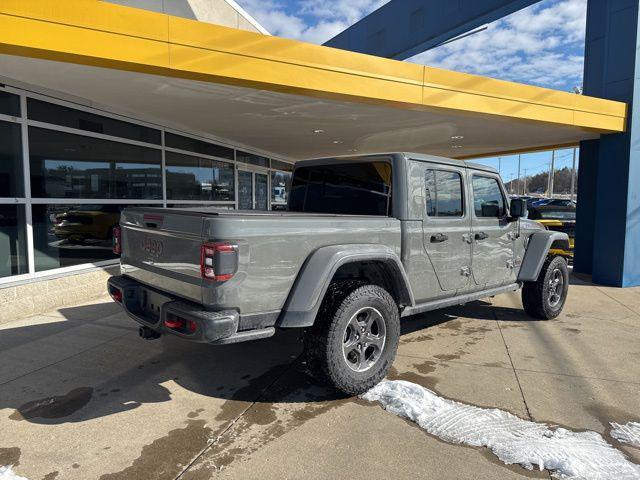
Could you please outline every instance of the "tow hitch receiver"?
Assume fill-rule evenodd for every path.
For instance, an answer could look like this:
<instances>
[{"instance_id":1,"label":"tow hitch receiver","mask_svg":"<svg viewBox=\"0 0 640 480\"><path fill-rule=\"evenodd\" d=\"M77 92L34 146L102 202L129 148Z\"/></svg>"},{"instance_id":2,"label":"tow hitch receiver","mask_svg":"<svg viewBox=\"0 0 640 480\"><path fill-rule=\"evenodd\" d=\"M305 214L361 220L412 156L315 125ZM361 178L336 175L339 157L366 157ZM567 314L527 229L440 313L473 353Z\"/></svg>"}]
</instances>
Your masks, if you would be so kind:
<instances>
[{"instance_id":1,"label":"tow hitch receiver","mask_svg":"<svg viewBox=\"0 0 640 480\"><path fill-rule=\"evenodd\" d=\"M145 326L141 326L139 329L139 335L142 339L147 340L153 340L158 339L161 337L161 333L157 332L154 330L150 328Z\"/></svg>"}]
</instances>

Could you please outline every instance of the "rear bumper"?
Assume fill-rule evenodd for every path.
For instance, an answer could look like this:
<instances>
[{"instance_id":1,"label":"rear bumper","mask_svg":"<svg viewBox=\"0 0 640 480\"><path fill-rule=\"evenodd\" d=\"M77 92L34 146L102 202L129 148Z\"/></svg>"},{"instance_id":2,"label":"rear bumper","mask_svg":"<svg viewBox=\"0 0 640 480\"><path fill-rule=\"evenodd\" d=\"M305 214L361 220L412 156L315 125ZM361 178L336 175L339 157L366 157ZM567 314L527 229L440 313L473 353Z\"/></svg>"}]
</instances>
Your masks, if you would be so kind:
<instances>
[{"instance_id":1,"label":"rear bumper","mask_svg":"<svg viewBox=\"0 0 640 480\"><path fill-rule=\"evenodd\" d=\"M238 332L239 316L238 311L232 310L213 312L205 310L201 305L182 300L123 276L113 276L108 281L108 291L113 296L120 297L121 301L116 300L130 317L138 323L159 333L169 333L197 343L234 343L233 339ZM194 331L183 328L171 328L166 325L167 320L175 322L178 318L189 322Z\"/></svg>"}]
</instances>

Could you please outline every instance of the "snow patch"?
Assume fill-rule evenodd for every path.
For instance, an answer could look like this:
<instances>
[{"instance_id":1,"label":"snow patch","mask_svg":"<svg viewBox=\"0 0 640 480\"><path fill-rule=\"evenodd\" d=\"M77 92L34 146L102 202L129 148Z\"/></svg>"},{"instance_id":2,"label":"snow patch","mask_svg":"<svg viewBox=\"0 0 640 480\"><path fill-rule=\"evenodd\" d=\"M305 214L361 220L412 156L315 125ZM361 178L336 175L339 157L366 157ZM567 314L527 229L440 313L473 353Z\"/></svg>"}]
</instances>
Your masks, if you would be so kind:
<instances>
[{"instance_id":1,"label":"snow patch","mask_svg":"<svg viewBox=\"0 0 640 480\"><path fill-rule=\"evenodd\" d=\"M623 453L606 443L599 433L590 431L575 432L521 419L510 413L497 409L486 409L460 403L440 397L428 389L410 382L385 380L362 396L365 400L380 402L387 411L406 418L418 424L421 428L447 442L489 448L505 464L517 464L532 470L535 464L540 470L549 469L558 478L577 480L640 480L640 466L631 463Z\"/></svg>"},{"instance_id":2,"label":"snow patch","mask_svg":"<svg viewBox=\"0 0 640 480\"><path fill-rule=\"evenodd\" d=\"M12 469L12 466L0 466L0 480L29 480L24 477L19 476L14 473Z\"/></svg>"},{"instance_id":3,"label":"snow patch","mask_svg":"<svg viewBox=\"0 0 640 480\"><path fill-rule=\"evenodd\" d=\"M635 447L640 448L640 423L636 422L631 422L624 425L619 424L612 422L611 425L613 427L611 432L611 436L617 440L621 442L629 444Z\"/></svg>"}]
</instances>

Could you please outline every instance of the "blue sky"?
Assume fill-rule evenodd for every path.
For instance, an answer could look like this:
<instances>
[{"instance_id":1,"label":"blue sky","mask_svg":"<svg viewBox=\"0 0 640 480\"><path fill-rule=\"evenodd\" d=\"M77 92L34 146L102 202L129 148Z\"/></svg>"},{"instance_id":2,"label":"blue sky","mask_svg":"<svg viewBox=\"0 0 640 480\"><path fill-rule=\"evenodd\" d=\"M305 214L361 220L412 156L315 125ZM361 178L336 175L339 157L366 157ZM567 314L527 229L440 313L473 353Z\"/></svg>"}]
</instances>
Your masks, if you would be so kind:
<instances>
[{"instance_id":1,"label":"blue sky","mask_svg":"<svg viewBox=\"0 0 640 480\"><path fill-rule=\"evenodd\" d=\"M413 57L410 61L422 64L567 91L582 84L585 24L587 0L543 0L537 4L488 25L488 30ZM321 44L387 2L389 0L235 0L274 35ZM543 171L550 161L551 152L545 152L523 156L521 171L526 168L528 174ZM507 157L501 161L503 177L508 181L511 175L517 178L517 160ZM486 159L481 162L497 167L498 159Z\"/></svg>"}]
</instances>

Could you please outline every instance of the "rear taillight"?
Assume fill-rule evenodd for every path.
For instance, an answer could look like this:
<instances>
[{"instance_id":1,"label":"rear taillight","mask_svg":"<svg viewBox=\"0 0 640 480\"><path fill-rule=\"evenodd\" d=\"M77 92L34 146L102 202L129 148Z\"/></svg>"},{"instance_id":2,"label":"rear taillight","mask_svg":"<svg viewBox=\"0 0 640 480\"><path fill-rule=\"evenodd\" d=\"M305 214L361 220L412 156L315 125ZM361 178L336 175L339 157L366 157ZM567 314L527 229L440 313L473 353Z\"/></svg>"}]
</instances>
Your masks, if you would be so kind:
<instances>
[{"instance_id":1,"label":"rear taillight","mask_svg":"<svg viewBox=\"0 0 640 480\"><path fill-rule=\"evenodd\" d=\"M238 259L238 246L228 243L204 243L201 248L201 275L203 279L222 282L231 279L237 271Z\"/></svg>"},{"instance_id":2,"label":"rear taillight","mask_svg":"<svg viewBox=\"0 0 640 480\"><path fill-rule=\"evenodd\" d=\"M122 253L121 238L121 227L116 225L113 229L113 253L119 255Z\"/></svg>"},{"instance_id":3,"label":"rear taillight","mask_svg":"<svg viewBox=\"0 0 640 480\"><path fill-rule=\"evenodd\" d=\"M114 287L109 287L109 293L113 300L118 303L122 303L123 301L123 294L122 290L119 289Z\"/></svg>"}]
</instances>

